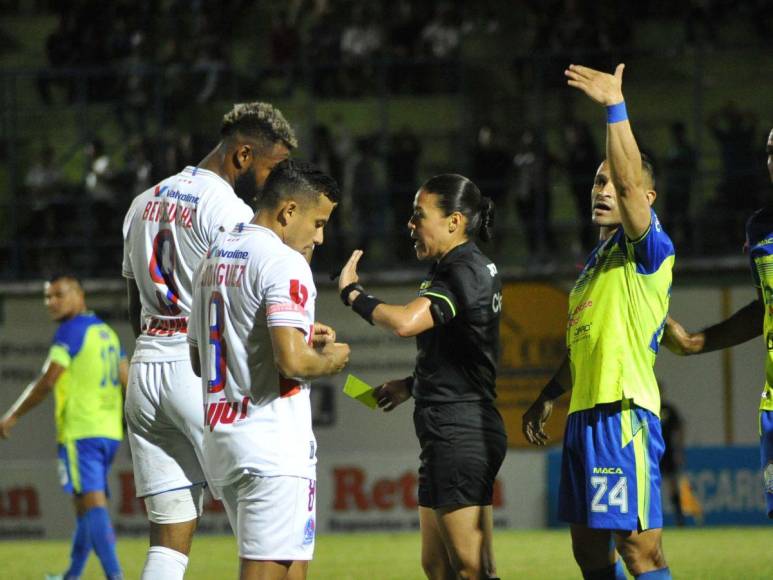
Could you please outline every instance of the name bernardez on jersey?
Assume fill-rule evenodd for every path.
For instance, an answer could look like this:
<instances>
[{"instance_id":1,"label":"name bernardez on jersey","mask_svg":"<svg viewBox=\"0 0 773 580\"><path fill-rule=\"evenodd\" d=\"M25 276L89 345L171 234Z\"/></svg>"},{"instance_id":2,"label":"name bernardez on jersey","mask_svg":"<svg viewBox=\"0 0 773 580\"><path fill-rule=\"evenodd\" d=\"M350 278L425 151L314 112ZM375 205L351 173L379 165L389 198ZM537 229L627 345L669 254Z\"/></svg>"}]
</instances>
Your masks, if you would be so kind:
<instances>
[{"instance_id":1,"label":"name bernardez on jersey","mask_svg":"<svg viewBox=\"0 0 773 580\"><path fill-rule=\"evenodd\" d=\"M239 222L251 220L253 212L234 192L230 184L211 171L189 166L179 173L166 179L136 197L126 215L123 228L124 242L123 276L136 281L142 306L142 333L138 339L132 360L145 362L183 360L188 358L186 335L192 299L192 279L194 271L214 240Z\"/></svg>"}]
</instances>

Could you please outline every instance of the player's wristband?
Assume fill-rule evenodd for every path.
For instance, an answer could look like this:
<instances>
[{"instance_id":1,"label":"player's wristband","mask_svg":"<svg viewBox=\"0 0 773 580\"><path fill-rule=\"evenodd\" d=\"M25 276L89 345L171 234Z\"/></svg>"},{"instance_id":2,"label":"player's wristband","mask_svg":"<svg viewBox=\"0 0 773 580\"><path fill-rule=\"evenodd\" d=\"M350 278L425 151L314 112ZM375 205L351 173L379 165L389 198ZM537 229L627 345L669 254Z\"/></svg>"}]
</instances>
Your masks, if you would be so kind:
<instances>
[{"instance_id":1,"label":"player's wristband","mask_svg":"<svg viewBox=\"0 0 773 580\"><path fill-rule=\"evenodd\" d=\"M363 294L365 293L364 289L358 282L354 282L349 284L342 289L340 293L340 297L342 301L345 306L352 306L348 298L350 293L354 290L356 290Z\"/></svg>"},{"instance_id":2,"label":"player's wristband","mask_svg":"<svg viewBox=\"0 0 773 580\"><path fill-rule=\"evenodd\" d=\"M565 393L565 390L560 384L554 377L548 383L543 389L541 394L547 399L551 401L557 399Z\"/></svg>"},{"instance_id":3,"label":"player's wristband","mask_svg":"<svg viewBox=\"0 0 773 580\"><path fill-rule=\"evenodd\" d=\"M352 309L365 320L372 325L374 324L372 318L373 312L378 305L384 302L372 296L368 295L363 291L360 291L360 294L356 297L352 303Z\"/></svg>"},{"instance_id":4,"label":"player's wristband","mask_svg":"<svg viewBox=\"0 0 773 580\"><path fill-rule=\"evenodd\" d=\"M621 101L620 103L614 104L606 107L607 111L607 123L612 124L627 120L628 119L627 110L625 105L625 101Z\"/></svg>"}]
</instances>

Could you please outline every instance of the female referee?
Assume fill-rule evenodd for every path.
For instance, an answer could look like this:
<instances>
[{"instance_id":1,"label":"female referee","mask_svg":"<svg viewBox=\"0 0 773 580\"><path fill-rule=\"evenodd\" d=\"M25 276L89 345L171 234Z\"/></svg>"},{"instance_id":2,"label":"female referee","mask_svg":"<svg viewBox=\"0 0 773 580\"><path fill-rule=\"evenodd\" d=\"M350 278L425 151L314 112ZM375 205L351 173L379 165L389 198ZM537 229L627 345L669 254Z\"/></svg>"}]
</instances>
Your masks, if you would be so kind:
<instances>
[{"instance_id":1,"label":"female referee","mask_svg":"<svg viewBox=\"0 0 773 580\"><path fill-rule=\"evenodd\" d=\"M414 427L421 446L418 499L422 547L422 566L429 579L460 578L496 578L492 544L493 527L492 498L494 481L508 447L503 421L494 404L499 342L499 316L501 308L501 284L496 267L479 249L474 239L489 240L492 232L494 210L492 201L482 195L475 184L461 175L445 174L433 177L420 188L414 199L414 211L408 223L418 259L433 263L427 279L421 284L417 298L405 305L388 305L369 294L358 284L357 265L363 251L356 249L342 270L339 281L342 301L368 322L389 330L402 337L416 336L418 352L413 376L388 382L376 388L376 396L382 409L389 412L412 396L415 400Z\"/></svg>"}]
</instances>

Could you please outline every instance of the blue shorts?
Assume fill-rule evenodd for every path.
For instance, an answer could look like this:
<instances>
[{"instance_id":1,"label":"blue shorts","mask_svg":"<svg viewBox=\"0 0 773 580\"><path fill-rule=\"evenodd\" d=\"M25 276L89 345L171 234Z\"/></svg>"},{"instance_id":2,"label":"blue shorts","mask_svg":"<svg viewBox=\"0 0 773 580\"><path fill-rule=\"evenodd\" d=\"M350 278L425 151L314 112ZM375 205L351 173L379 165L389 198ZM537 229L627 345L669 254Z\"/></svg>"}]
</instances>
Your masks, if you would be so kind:
<instances>
[{"instance_id":1,"label":"blue shorts","mask_svg":"<svg viewBox=\"0 0 773 580\"><path fill-rule=\"evenodd\" d=\"M766 495L768 517L773 519L773 411L761 411L759 412L760 432L760 442L761 464L763 474L765 497Z\"/></svg>"},{"instance_id":2,"label":"blue shorts","mask_svg":"<svg viewBox=\"0 0 773 580\"><path fill-rule=\"evenodd\" d=\"M107 495L108 491L107 476L121 441L107 438L85 438L58 445L59 471L60 483L66 492L72 494L82 494L95 491L104 491Z\"/></svg>"},{"instance_id":3,"label":"blue shorts","mask_svg":"<svg viewBox=\"0 0 773 580\"><path fill-rule=\"evenodd\" d=\"M598 529L621 530L643 530L662 527L661 482L659 463L664 451L664 445L659 418L651 412L635 405L630 400L598 406L568 415L563 446L558 515L562 520Z\"/></svg>"}]
</instances>

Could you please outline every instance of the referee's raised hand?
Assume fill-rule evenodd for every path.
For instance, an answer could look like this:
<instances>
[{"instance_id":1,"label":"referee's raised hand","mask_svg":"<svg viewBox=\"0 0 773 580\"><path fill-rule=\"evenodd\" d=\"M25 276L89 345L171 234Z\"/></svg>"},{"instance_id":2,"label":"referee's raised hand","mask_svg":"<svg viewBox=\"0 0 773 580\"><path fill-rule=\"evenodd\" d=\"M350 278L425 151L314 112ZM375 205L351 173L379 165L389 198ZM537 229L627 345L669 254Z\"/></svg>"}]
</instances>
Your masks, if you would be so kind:
<instances>
[{"instance_id":1,"label":"referee's raised hand","mask_svg":"<svg viewBox=\"0 0 773 580\"><path fill-rule=\"evenodd\" d=\"M346 264L343 267L339 276L338 282L339 288L339 292L350 284L358 282L359 278L357 272L358 263L364 252L358 249L359 250L354 250Z\"/></svg>"}]
</instances>

